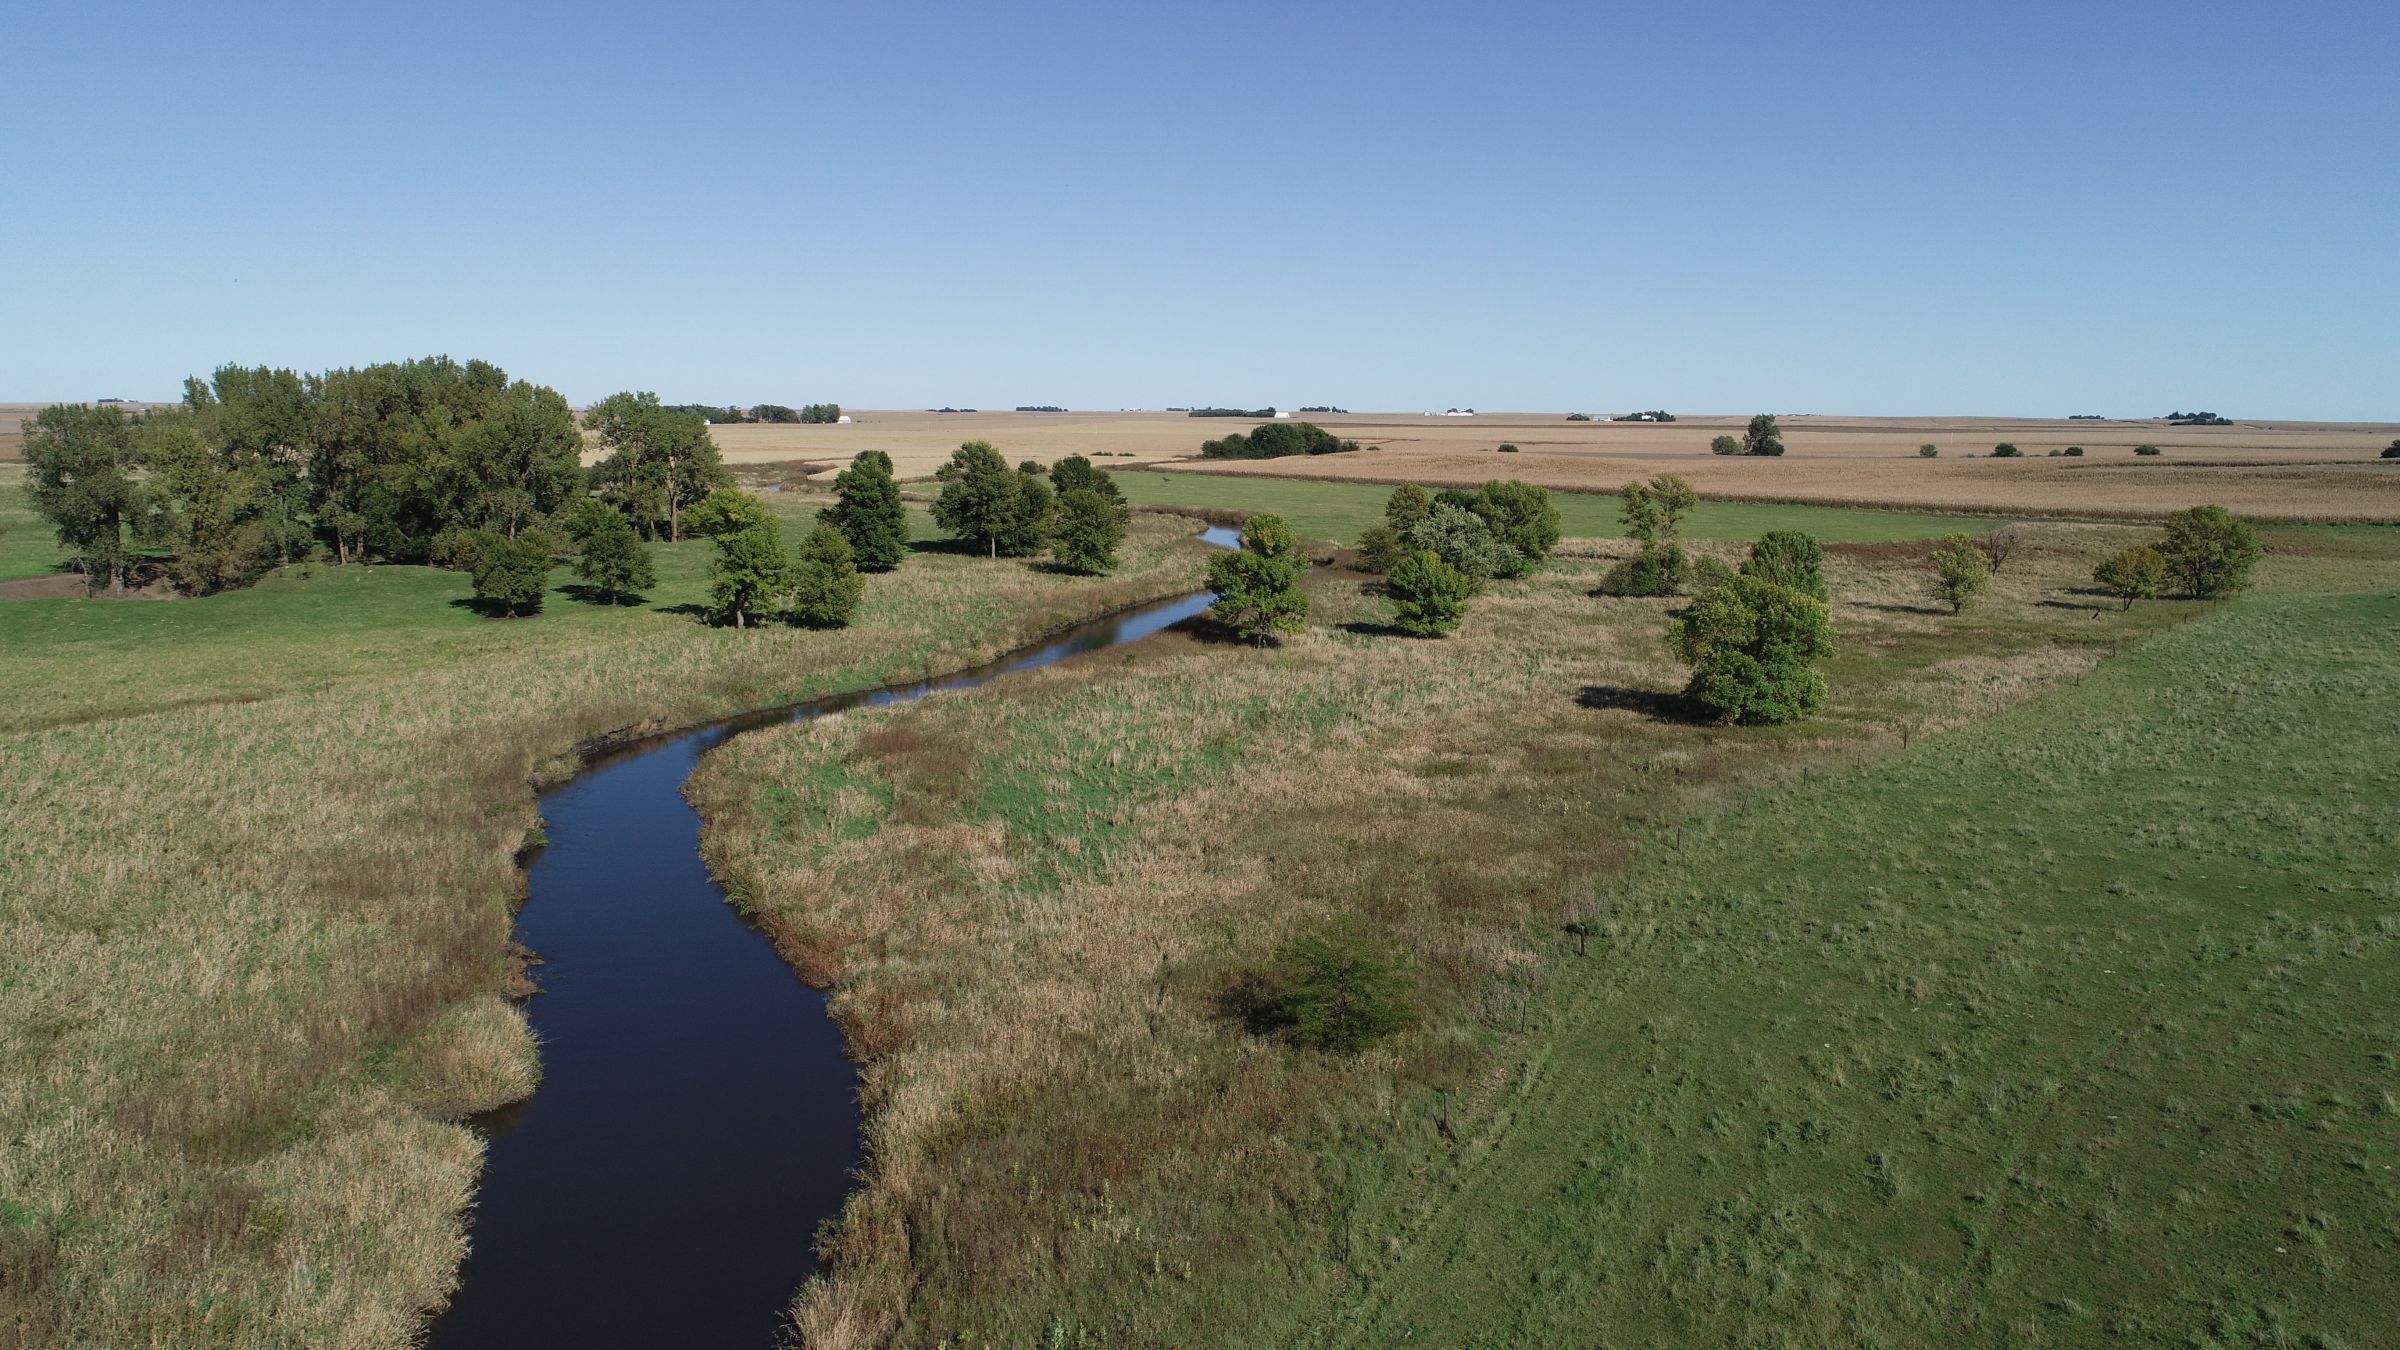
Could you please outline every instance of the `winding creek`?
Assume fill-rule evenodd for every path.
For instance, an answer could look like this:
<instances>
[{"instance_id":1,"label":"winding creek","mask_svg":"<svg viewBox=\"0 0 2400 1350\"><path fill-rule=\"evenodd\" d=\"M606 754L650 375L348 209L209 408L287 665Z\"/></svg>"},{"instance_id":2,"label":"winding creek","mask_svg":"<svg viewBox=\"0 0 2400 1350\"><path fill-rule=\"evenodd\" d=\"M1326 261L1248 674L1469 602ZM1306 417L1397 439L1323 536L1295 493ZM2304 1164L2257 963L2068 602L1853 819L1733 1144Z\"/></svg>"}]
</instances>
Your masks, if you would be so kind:
<instances>
[{"instance_id":1,"label":"winding creek","mask_svg":"<svg viewBox=\"0 0 2400 1350\"><path fill-rule=\"evenodd\" d=\"M815 1229L839 1211L861 1158L856 1074L825 1002L728 903L699 858L700 823L681 791L705 752L746 731L963 688L1142 638L1204 611L1214 597L1200 592L1087 621L1034 648L944 678L821 699L610 750L540 800L548 843L531 859L517 938L544 958L528 1015L541 1047L544 1081L533 1096L475 1121L490 1143L459 1292L427 1341L436 1350L564 1344L592 1347L772 1347L795 1290L813 1270ZM1238 544L1237 532L1215 527L1200 536L1220 548Z\"/></svg>"}]
</instances>

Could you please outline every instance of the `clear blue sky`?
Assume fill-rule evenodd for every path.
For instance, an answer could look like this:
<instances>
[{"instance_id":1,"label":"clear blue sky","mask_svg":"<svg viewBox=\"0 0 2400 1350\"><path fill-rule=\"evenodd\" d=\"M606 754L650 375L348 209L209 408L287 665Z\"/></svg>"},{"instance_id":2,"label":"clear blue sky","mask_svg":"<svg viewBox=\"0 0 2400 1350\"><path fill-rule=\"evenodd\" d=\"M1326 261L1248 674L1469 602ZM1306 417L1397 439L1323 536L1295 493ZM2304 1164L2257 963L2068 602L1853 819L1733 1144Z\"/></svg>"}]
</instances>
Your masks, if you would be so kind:
<instances>
[{"instance_id":1,"label":"clear blue sky","mask_svg":"<svg viewBox=\"0 0 2400 1350\"><path fill-rule=\"evenodd\" d=\"M315 368L438 352L487 358L580 400L635 386L678 400L1111 407L1213 402L1371 408L2152 414L2201 406L2240 416L2400 419L2400 3L1683 4L1101 3L122 5L30 0L1 17L0 399L171 396L183 375L230 361Z\"/></svg>"}]
</instances>

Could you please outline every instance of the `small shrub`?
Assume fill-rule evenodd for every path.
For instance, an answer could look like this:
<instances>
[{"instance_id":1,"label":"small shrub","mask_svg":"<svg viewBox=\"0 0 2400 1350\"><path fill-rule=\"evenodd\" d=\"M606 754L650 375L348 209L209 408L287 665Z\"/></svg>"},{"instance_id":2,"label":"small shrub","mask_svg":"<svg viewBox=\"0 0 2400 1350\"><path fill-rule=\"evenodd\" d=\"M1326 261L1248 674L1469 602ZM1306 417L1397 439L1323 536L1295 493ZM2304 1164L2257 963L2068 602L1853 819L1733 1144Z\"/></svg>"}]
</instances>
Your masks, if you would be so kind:
<instances>
[{"instance_id":1,"label":"small shrub","mask_svg":"<svg viewBox=\"0 0 2400 1350\"><path fill-rule=\"evenodd\" d=\"M1418 1020L1410 1001L1411 983L1400 961L1365 936L1352 930L1334 928L1303 935L1281 947L1270 970L1258 981L1248 1000L1247 1019L1255 1031L1282 1035L1297 1045L1334 1053L1355 1054Z\"/></svg>"},{"instance_id":2,"label":"small shrub","mask_svg":"<svg viewBox=\"0 0 2400 1350\"><path fill-rule=\"evenodd\" d=\"M2134 546L2123 550L2102 562L2094 571L2094 580L2120 599L2124 609L2129 610L2135 599L2154 597L2166 577L2166 564L2162 555L2151 546Z\"/></svg>"},{"instance_id":3,"label":"small shrub","mask_svg":"<svg viewBox=\"0 0 2400 1350\"><path fill-rule=\"evenodd\" d=\"M2143 444L2135 446L2134 453L2137 456L2149 457L2162 455L2160 447L2153 444Z\"/></svg>"},{"instance_id":4,"label":"small shrub","mask_svg":"<svg viewBox=\"0 0 2400 1350\"><path fill-rule=\"evenodd\" d=\"M1605 595L1630 597L1678 595L1689 589L1693 576L1693 568L1688 556L1679 544L1646 544L1636 556L1616 564L1603 577L1599 587Z\"/></svg>"},{"instance_id":5,"label":"small shrub","mask_svg":"<svg viewBox=\"0 0 2400 1350\"><path fill-rule=\"evenodd\" d=\"M1713 557L1703 556L1695 560L1693 566L1693 585L1697 591L1706 591L1722 584L1739 574L1736 569Z\"/></svg>"},{"instance_id":6,"label":"small shrub","mask_svg":"<svg viewBox=\"0 0 2400 1350\"><path fill-rule=\"evenodd\" d=\"M2082 457L2085 453L2084 448L2080 446L2069 446L2064 449L2063 455L2067 457Z\"/></svg>"},{"instance_id":7,"label":"small shrub","mask_svg":"<svg viewBox=\"0 0 2400 1350\"><path fill-rule=\"evenodd\" d=\"M1992 452L1992 457L2006 458L2021 457L2022 451L2013 443L2003 442L1996 445Z\"/></svg>"},{"instance_id":8,"label":"small shrub","mask_svg":"<svg viewBox=\"0 0 2400 1350\"><path fill-rule=\"evenodd\" d=\"M1808 534L1797 531L1772 531L1759 539L1739 569L1740 574L1754 577L1793 589L1822 601L1829 600L1829 591L1822 572L1823 554L1821 546Z\"/></svg>"},{"instance_id":9,"label":"small shrub","mask_svg":"<svg viewBox=\"0 0 2400 1350\"><path fill-rule=\"evenodd\" d=\"M1918 453L1921 457L1930 458L1937 457L1939 453L1938 445L1927 443L1919 447Z\"/></svg>"},{"instance_id":10,"label":"small shrub","mask_svg":"<svg viewBox=\"0 0 2400 1350\"><path fill-rule=\"evenodd\" d=\"M1711 453L1717 455L1730 456L1743 454L1743 444L1740 439L1730 434L1720 434L1712 438L1710 445Z\"/></svg>"},{"instance_id":11,"label":"small shrub","mask_svg":"<svg viewBox=\"0 0 2400 1350\"><path fill-rule=\"evenodd\" d=\"M1519 447L1512 443L1502 443L1497 448L1497 453L1519 453Z\"/></svg>"},{"instance_id":12,"label":"small shrub","mask_svg":"<svg viewBox=\"0 0 2400 1350\"><path fill-rule=\"evenodd\" d=\"M1357 566L1362 571L1378 574L1388 574L1410 551L1398 531L1388 525L1374 525L1362 532L1359 540Z\"/></svg>"},{"instance_id":13,"label":"small shrub","mask_svg":"<svg viewBox=\"0 0 2400 1350\"><path fill-rule=\"evenodd\" d=\"M2381 452L2380 458L2400 460L2400 438L2395 438L2390 445Z\"/></svg>"},{"instance_id":14,"label":"small shrub","mask_svg":"<svg viewBox=\"0 0 2400 1350\"><path fill-rule=\"evenodd\" d=\"M1950 606L1954 614L1960 614L1991 587L1992 570L1989 556L1966 535L1952 535L1932 555L1934 570L1931 586L1934 597Z\"/></svg>"},{"instance_id":15,"label":"small shrub","mask_svg":"<svg viewBox=\"0 0 2400 1350\"><path fill-rule=\"evenodd\" d=\"M1395 626L1413 635L1423 637L1441 637L1455 630L1463 617L1467 601L1474 588L1472 579L1430 551L1417 551L1404 558L1392 569L1385 589L1395 606Z\"/></svg>"}]
</instances>

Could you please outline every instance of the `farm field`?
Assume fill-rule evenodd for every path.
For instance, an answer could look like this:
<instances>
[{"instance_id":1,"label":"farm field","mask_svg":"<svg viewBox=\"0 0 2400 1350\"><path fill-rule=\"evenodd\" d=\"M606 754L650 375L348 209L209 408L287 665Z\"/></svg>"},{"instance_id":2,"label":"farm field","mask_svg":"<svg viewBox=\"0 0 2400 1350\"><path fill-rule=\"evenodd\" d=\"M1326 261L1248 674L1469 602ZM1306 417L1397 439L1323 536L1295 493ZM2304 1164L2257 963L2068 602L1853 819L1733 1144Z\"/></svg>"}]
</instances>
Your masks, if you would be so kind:
<instances>
[{"instance_id":1,"label":"farm field","mask_svg":"<svg viewBox=\"0 0 2400 1350\"><path fill-rule=\"evenodd\" d=\"M1184 520L1139 520L1122 574L1077 578L932 547L867 583L865 606L848 630L712 629L693 621L710 544L660 546L660 582L641 605L613 609L576 600L561 569L541 617L487 621L465 608L466 578L422 567L290 567L241 592L166 603L0 600L0 909L0 1139L0 1345L406 1345L452 1285L480 1149L463 1116L525 1094L539 1075L531 1044L508 1002L514 857L535 822L529 777L560 772L574 742L625 725L664 725L968 666L1076 619L1193 586L1203 551ZM822 502L781 493L768 499L795 533Z\"/></svg>"},{"instance_id":2,"label":"farm field","mask_svg":"<svg viewBox=\"0 0 2400 1350\"><path fill-rule=\"evenodd\" d=\"M1549 569L1481 596L1451 640L1401 640L1354 574L1316 572L1310 631L1268 652L1177 636L972 694L748 737L711 758L693 784L713 867L802 967L834 983L836 1011L864 1060L872 1166L796 1315L817 1343L1283 1344L1348 1335L1383 1345L1422 1323L1425 1344L1579 1342L1612 1331L1593 1299L1676 1298L1622 1325L1787 1344L1847 1344L1901 1293L1982 1279L2008 1309L1965 1328L1981 1344L2112 1255L2084 1236L2178 1222L2312 1233L2325 1279L2277 1305L2290 1324L2354 1328L2395 1270L2390 1232L2339 1157L2380 1165L2392 1151L2389 1066L2362 1061L2392 1020L2387 1004L2338 1001L2383 956L2393 840L2365 794L2291 836L2318 793L2299 786L2323 733L2296 725L2389 683L2389 656L2364 653L2400 580L2400 535L2361 529L2274 532L2265 597L2228 608L2148 601L2127 614L2085 591L2091 563L2148 530L2044 524L1986 607L1956 619L1925 604L1921 545L1860 543L1831 550L1839 650L1826 715L1793 728L1729 730L1682 720L1672 695L1684 674L1658 643L1668 603L1590 594L1621 543L1573 542ZM2165 1184L2195 1143L2161 1135L2122 1194L2096 1195L2127 1131L2088 1112L2078 1078L2127 1026L2125 971L2152 1001L2172 962L2237 953L2138 1037L2158 1108L2228 1118L2216 1036L2302 1020L2333 1040L2256 1099L2307 1129L2339 1115L2339 1134L2308 1142L2304 1191ZM1247 1033L1231 1009L1280 941L1327 919L1353 923L1407 956L1419 1024L1356 1061L1292 1050ZM2265 850L2241 884L2262 885L2277 859L2327 858L2331 899L2182 889L2178 851L2217 817L2190 795L2225 745L2266 765L2257 830L2209 846ZM1443 1208L1515 1132L1589 1164L1524 1183L1501 1164L1470 1229ZM2164 1333L2209 1327L2217 1308L2167 1298L2129 1311ZM2222 734L2197 719L2290 692L2305 703ZM1581 961L1557 925L1596 912L1607 936ZM2360 768L2396 741L2388 719L2358 727ZM1807 886L1846 917L1823 923L1789 894ZM2105 838L2117 854L2102 878L2079 854ZM2210 663L2228 642L2248 653L2220 684ZM2058 1055L2040 1048L2034 1017L2060 1018ZM1573 1267L1605 1259L1626 1273L1602 1286ZM1906 845L1887 858L1854 856L1888 830ZM2129 673L2087 679L2130 643ZM1582 1128L1608 1111L1632 1118L1612 1135ZM2015 707L1992 742L1974 724ZM2078 1293L2079 1318L2120 1310ZM2032 1210L2053 1191L2095 1202Z\"/></svg>"},{"instance_id":3,"label":"farm field","mask_svg":"<svg viewBox=\"0 0 2400 1350\"><path fill-rule=\"evenodd\" d=\"M1139 505L1282 514L1305 536L1348 545L1366 528L1381 523L1390 488L1377 484L1340 483L1261 476L1229 476L1122 470L1113 475L1129 501ZM1711 540L1748 540L1774 529L1803 530L1825 541L1870 542L1939 537L1950 533L1986 531L2003 522L2000 518L1791 504L1710 501L1695 510L1684 528L1689 537ZM1620 538L1619 499L1610 493L1554 493L1565 535L1578 538ZM1505 476L1510 465L1503 463L1495 471Z\"/></svg>"}]
</instances>

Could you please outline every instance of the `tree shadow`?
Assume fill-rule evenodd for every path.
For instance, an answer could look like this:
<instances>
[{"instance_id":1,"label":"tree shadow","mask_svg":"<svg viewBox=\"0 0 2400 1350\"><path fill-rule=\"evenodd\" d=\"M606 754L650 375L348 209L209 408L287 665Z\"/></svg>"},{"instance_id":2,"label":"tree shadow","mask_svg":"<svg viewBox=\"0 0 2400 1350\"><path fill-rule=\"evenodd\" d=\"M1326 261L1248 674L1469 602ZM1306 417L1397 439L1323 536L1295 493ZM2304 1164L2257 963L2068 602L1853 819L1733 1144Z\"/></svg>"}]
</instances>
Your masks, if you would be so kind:
<instances>
[{"instance_id":1,"label":"tree shadow","mask_svg":"<svg viewBox=\"0 0 2400 1350\"><path fill-rule=\"evenodd\" d=\"M1254 642L1242 636L1227 624L1204 612L1171 624L1165 631L1180 633L1202 644L1251 648L1271 647L1277 645L1276 641Z\"/></svg>"},{"instance_id":2,"label":"tree shadow","mask_svg":"<svg viewBox=\"0 0 2400 1350\"><path fill-rule=\"evenodd\" d=\"M1414 638L1416 635L1389 623L1362 621L1353 621L1337 625L1341 631L1364 637Z\"/></svg>"},{"instance_id":3,"label":"tree shadow","mask_svg":"<svg viewBox=\"0 0 2400 1350\"><path fill-rule=\"evenodd\" d=\"M694 602L685 602L674 605L659 607L658 612L706 619L710 617L711 611L704 605Z\"/></svg>"},{"instance_id":4,"label":"tree shadow","mask_svg":"<svg viewBox=\"0 0 2400 1350\"><path fill-rule=\"evenodd\" d=\"M571 583L555 588L559 593L579 602L602 607L638 607L647 604L646 597L633 591L619 590L613 602L609 597L609 593L603 588L583 583Z\"/></svg>"},{"instance_id":5,"label":"tree shadow","mask_svg":"<svg viewBox=\"0 0 2400 1350\"><path fill-rule=\"evenodd\" d=\"M986 558L990 556L987 546L982 541L962 539L911 539L906 546L912 554L940 554Z\"/></svg>"},{"instance_id":6,"label":"tree shadow","mask_svg":"<svg viewBox=\"0 0 2400 1350\"><path fill-rule=\"evenodd\" d=\"M1850 603L1856 608L1884 613L1941 617L1948 617L1951 612L1935 606L1916 604L1884 603L1856 601Z\"/></svg>"},{"instance_id":7,"label":"tree shadow","mask_svg":"<svg viewBox=\"0 0 2400 1350\"><path fill-rule=\"evenodd\" d=\"M1618 686L1593 685L1582 687L1575 700L1580 707L1600 711L1628 711L1665 724L1696 724L1702 721L1690 703L1681 693L1636 689Z\"/></svg>"},{"instance_id":8,"label":"tree shadow","mask_svg":"<svg viewBox=\"0 0 2400 1350\"><path fill-rule=\"evenodd\" d=\"M1046 575L1076 578L1090 578L1106 576L1107 572L1091 571L1053 560L1042 560L1031 564L1031 570Z\"/></svg>"},{"instance_id":9,"label":"tree shadow","mask_svg":"<svg viewBox=\"0 0 2400 1350\"><path fill-rule=\"evenodd\" d=\"M491 600L471 596L451 599L447 602L450 607L465 610L485 619L500 620L531 617L540 611L534 610L511 615L503 605Z\"/></svg>"}]
</instances>

